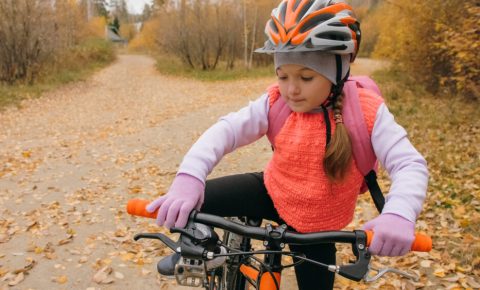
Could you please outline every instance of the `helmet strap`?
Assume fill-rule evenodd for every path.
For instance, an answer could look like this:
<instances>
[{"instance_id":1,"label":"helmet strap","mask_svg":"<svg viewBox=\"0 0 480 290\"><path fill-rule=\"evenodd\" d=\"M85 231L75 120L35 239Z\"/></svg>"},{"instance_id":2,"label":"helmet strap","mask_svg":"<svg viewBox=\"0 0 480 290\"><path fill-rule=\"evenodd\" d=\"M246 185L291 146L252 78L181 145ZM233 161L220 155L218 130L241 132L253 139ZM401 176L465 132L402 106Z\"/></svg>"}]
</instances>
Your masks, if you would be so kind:
<instances>
[{"instance_id":1,"label":"helmet strap","mask_svg":"<svg viewBox=\"0 0 480 290\"><path fill-rule=\"evenodd\" d=\"M342 60L341 55L336 54L335 57L337 70L336 71L336 84L332 86L330 96L331 103L334 104L336 100L341 93L345 82L348 78L350 73L349 69L345 76L342 80Z\"/></svg>"}]
</instances>

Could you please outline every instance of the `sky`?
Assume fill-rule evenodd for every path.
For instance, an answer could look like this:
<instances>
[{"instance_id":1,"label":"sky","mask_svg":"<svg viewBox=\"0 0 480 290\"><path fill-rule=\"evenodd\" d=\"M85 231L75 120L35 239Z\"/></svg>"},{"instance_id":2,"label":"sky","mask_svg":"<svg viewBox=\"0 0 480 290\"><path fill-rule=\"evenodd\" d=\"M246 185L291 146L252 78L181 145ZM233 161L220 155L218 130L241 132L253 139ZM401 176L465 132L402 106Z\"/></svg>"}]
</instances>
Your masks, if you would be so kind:
<instances>
[{"instance_id":1,"label":"sky","mask_svg":"<svg viewBox=\"0 0 480 290\"><path fill-rule=\"evenodd\" d=\"M152 0L125 0L126 4L127 2L127 7L130 13L134 14L138 14L142 13L143 9L145 4L152 4Z\"/></svg>"}]
</instances>

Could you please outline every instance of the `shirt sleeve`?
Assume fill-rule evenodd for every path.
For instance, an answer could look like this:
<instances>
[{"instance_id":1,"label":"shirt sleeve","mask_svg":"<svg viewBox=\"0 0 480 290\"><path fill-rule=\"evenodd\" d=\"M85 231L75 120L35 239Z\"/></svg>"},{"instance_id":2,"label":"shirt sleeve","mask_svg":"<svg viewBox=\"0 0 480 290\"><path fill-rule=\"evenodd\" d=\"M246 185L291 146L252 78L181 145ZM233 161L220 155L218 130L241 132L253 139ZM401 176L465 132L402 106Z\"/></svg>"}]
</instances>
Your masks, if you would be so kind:
<instances>
[{"instance_id":1,"label":"shirt sleeve","mask_svg":"<svg viewBox=\"0 0 480 290\"><path fill-rule=\"evenodd\" d=\"M404 128L395 122L394 117L389 111L385 104L381 104L377 113L372 133L371 139L374 151L379 161L387 171L390 177L392 182L389 193L386 197L386 203L382 213L394 213L414 222L421 211L426 194L428 183L428 172L426 160L414 147L410 142Z\"/></svg>"},{"instance_id":2,"label":"shirt sleeve","mask_svg":"<svg viewBox=\"0 0 480 290\"><path fill-rule=\"evenodd\" d=\"M177 173L184 173L195 177L204 182L215 166L216 166L223 156L242 146L249 144L257 140L267 133L268 125L268 112L269 108L268 101L268 95L266 93L256 100L251 102L245 107L236 112L232 112L225 116L220 118L218 122L205 131L185 155Z\"/></svg>"}]
</instances>

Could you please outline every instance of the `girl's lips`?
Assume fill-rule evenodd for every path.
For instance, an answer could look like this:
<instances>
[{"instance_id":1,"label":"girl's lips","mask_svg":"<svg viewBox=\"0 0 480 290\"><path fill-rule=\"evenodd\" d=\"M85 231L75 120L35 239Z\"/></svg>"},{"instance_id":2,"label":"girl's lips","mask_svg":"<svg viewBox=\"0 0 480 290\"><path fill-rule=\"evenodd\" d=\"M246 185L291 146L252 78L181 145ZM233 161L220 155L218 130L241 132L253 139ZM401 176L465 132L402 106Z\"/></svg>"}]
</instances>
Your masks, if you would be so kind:
<instances>
[{"instance_id":1,"label":"girl's lips","mask_svg":"<svg viewBox=\"0 0 480 290\"><path fill-rule=\"evenodd\" d=\"M290 99L290 101L294 103L298 103L304 101L304 99Z\"/></svg>"}]
</instances>

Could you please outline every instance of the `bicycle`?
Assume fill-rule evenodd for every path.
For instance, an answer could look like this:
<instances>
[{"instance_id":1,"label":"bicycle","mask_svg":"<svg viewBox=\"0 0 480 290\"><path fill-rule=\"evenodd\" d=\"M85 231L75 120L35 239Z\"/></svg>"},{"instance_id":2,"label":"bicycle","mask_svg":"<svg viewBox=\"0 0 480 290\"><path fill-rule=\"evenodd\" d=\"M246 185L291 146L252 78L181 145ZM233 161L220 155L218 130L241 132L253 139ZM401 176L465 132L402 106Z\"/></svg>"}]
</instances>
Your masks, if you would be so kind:
<instances>
[{"instance_id":1,"label":"bicycle","mask_svg":"<svg viewBox=\"0 0 480 290\"><path fill-rule=\"evenodd\" d=\"M289 231L286 225L275 226L269 223L264 227L260 227L261 221L249 219L243 219L243 223L234 221L217 216L193 211L185 228L171 228L169 232L181 234L177 243L161 233L144 233L138 234L134 237L136 241L143 238L158 239L177 253L181 254L181 258L175 269L175 276L179 285L194 287L203 287L210 290L244 290L251 286L255 289L264 290L280 290L281 271L288 267L292 267L302 262L309 262L325 268L351 280L358 281L372 282L377 280L388 272L392 272L414 280L419 280L416 276L393 268L375 269L370 266L371 256L368 252L368 247L373 237L373 232L360 230L348 231L333 231L309 233L303 234ZM301 253L283 251L286 244L296 244L307 245L320 243L343 243L350 244L356 260L344 265L328 265L307 258ZM145 208L149 201L145 200L133 199L127 203L127 212L132 215L152 218L156 218L156 213L148 213ZM432 241L430 237L417 233L412 247L413 251L430 251L432 247ZM252 239L262 241L266 250L253 250L251 244ZM288 265L282 265L281 259L284 255L297 258L298 261ZM225 232L221 240L213 228L221 229ZM263 262L255 255L264 255Z\"/></svg>"}]
</instances>

